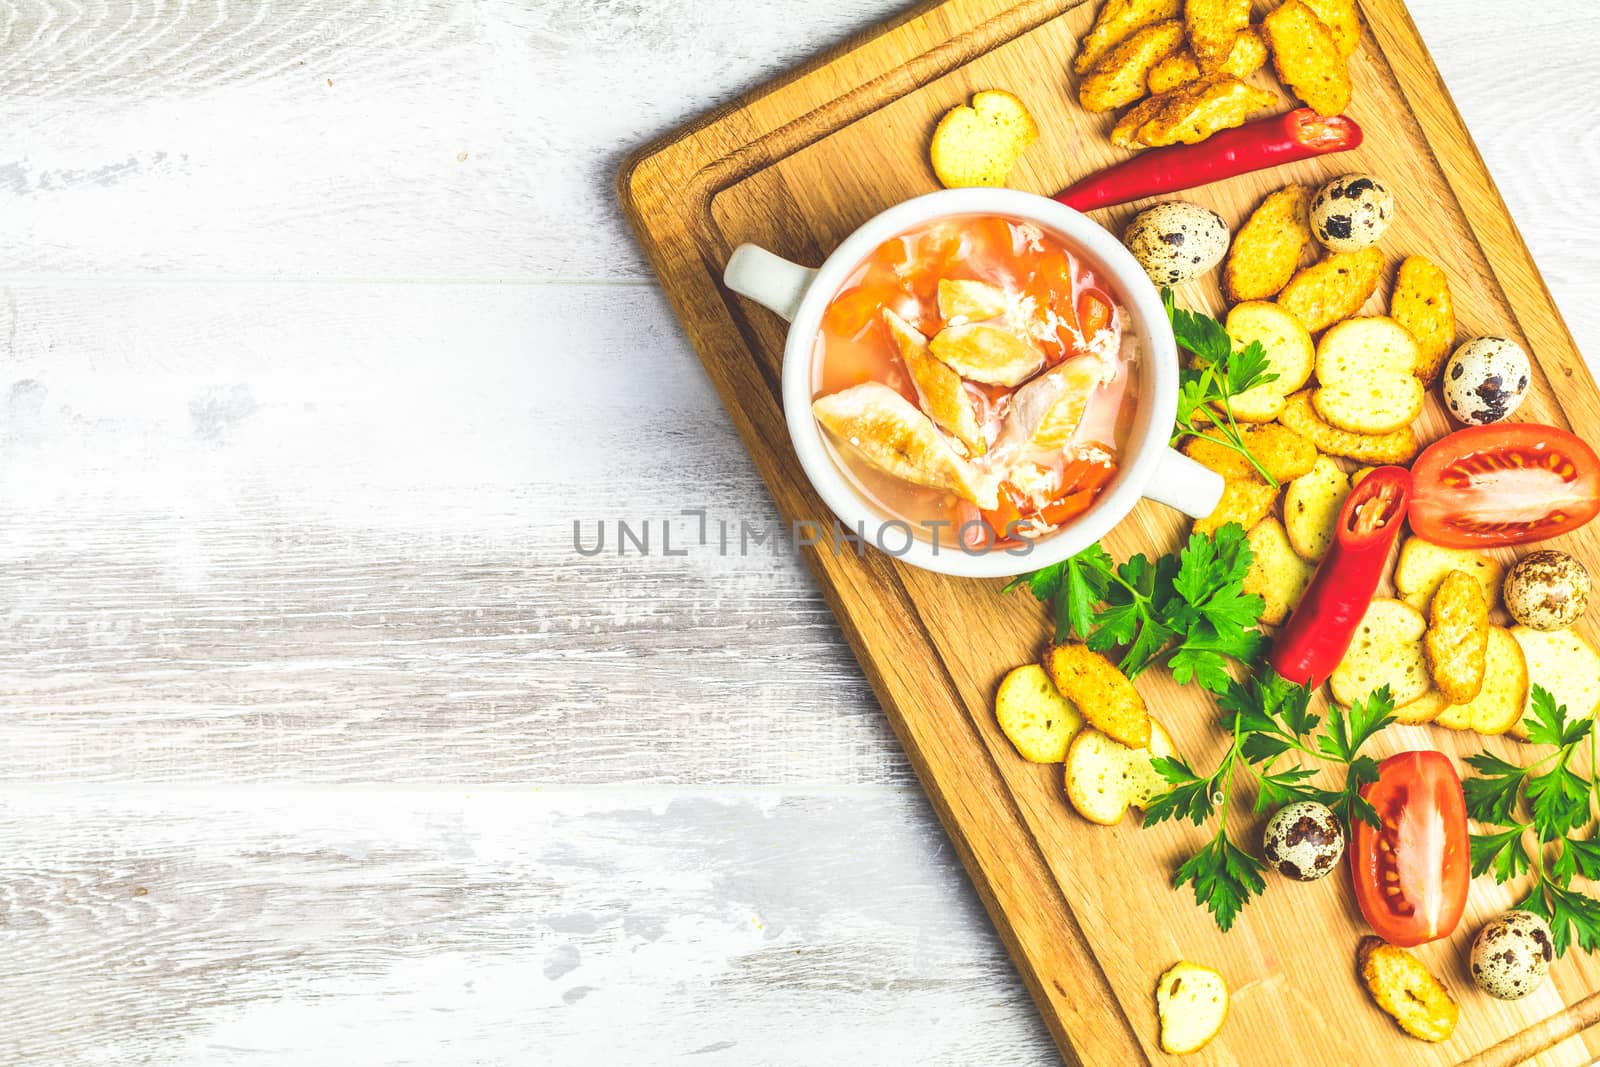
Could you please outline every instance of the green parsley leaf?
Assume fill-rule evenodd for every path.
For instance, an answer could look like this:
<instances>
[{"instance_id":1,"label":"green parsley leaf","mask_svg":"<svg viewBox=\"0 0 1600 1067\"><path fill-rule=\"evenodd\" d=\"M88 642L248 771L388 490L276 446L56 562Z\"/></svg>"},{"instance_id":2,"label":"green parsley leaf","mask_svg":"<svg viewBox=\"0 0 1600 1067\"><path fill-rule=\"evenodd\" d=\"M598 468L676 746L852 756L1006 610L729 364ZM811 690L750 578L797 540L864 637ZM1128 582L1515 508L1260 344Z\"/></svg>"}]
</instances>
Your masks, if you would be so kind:
<instances>
[{"instance_id":1,"label":"green parsley leaf","mask_svg":"<svg viewBox=\"0 0 1600 1067\"><path fill-rule=\"evenodd\" d=\"M1278 379L1270 369L1270 359L1260 341L1253 341L1237 352L1223 324L1208 315L1177 308L1172 290L1162 289L1162 301L1178 344L1193 355L1193 360L1179 371L1179 397L1171 443L1176 444L1186 436L1201 437L1242 454L1269 485L1279 484L1246 447L1243 435L1231 411L1231 399L1261 384Z\"/></svg>"},{"instance_id":2,"label":"green parsley leaf","mask_svg":"<svg viewBox=\"0 0 1600 1067\"><path fill-rule=\"evenodd\" d=\"M1466 757L1465 762L1479 772L1478 776L1466 779L1463 784L1467 813L1471 818L1483 823L1502 825L1512 823L1518 803L1521 787L1529 769L1510 763L1491 753L1485 751Z\"/></svg>"},{"instance_id":3,"label":"green parsley leaf","mask_svg":"<svg viewBox=\"0 0 1600 1067\"><path fill-rule=\"evenodd\" d=\"M1554 858L1547 867L1547 876L1550 881L1563 888L1569 887L1573 877L1576 873L1576 858L1571 849L1567 848L1564 841L1562 845L1556 852Z\"/></svg>"},{"instance_id":4,"label":"green parsley leaf","mask_svg":"<svg viewBox=\"0 0 1600 1067\"><path fill-rule=\"evenodd\" d=\"M1175 424L1180 427L1193 425L1194 414L1205 406L1214 394L1210 385L1210 375L1192 371L1181 371L1180 376L1180 384L1177 410L1175 416ZM1173 444L1182 439L1185 434L1180 430L1173 434Z\"/></svg>"},{"instance_id":5,"label":"green parsley leaf","mask_svg":"<svg viewBox=\"0 0 1600 1067\"><path fill-rule=\"evenodd\" d=\"M1233 681L1227 669L1227 659L1232 658L1246 663L1254 661L1261 652L1266 639L1256 630L1235 630L1219 631L1210 621L1202 620L1192 628L1183 643L1167 662L1173 677L1181 686L1193 681L1213 693L1224 693Z\"/></svg>"},{"instance_id":6,"label":"green parsley leaf","mask_svg":"<svg viewBox=\"0 0 1600 1067\"><path fill-rule=\"evenodd\" d=\"M1063 583L1066 571L1071 559L1012 578L1001 590L1008 593L1026 586L1037 600L1047 602L1057 594Z\"/></svg>"},{"instance_id":7,"label":"green parsley leaf","mask_svg":"<svg viewBox=\"0 0 1600 1067\"><path fill-rule=\"evenodd\" d=\"M1193 354L1202 365L1218 365L1227 363L1233 349L1233 344L1222 323L1208 315L1177 308L1174 295L1170 289L1165 289L1162 296L1164 306L1178 344Z\"/></svg>"},{"instance_id":8,"label":"green parsley leaf","mask_svg":"<svg viewBox=\"0 0 1600 1067\"><path fill-rule=\"evenodd\" d=\"M1053 603L1057 642L1066 640L1075 632L1080 639L1086 638L1094 626L1093 611L1105 598L1114 579L1115 563L1099 544L1094 544L1063 561L1012 579L1002 590L1007 592L1026 587L1040 603Z\"/></svg>"},{"instance_id":9,"label":"green parsley leaf","mask_svg":"<svg viewBox=\"0 0 1600 1067\"><path fill-rule=\"evenodd\" d=\"M1167 649L1170 642L1177 635L1176 631L1152 619L1146 619L1132 643L1128 647L1118 667L1130 678L1136 677L1146 669Z\"/></svg>"},{"instance_id":10,"label":"green parsley leaf","mask_svg":"<svg viewBox=\"0 0 1600 1067\"><path fill-rule=\"evenodd\" d=\"M1270 371L1270 359L1262 343L1255 339L1243 348L1233 352L1227 362L1227 389L1230 394L1236 396L1264 383L1277 380L1279 376Z\"/></svg>"},{"instance_id":11,"label":"green parsley leaf","mask_svg":"<svg viewBox=\"0 0 1600 1067\"><path fill-rule=\"evenodd\" d=\"M1265 732L1252 732L1245 737L1241 744L1241 755L1251 764L1269 763L1294 749L1292 742L1276 734Z\"/></svg>"},{"instance_id":12,"label":"green parsley leaf","mask_svg":"<svg viewBox=\"0 0 1600 1067\"><path fill-rule=\"evenodd\" d=\"M1380 817L1371 803L1359 793L1363 786L1377 782L1379 778L1379 765L1376 759L1369 756L1358 756L1348 764L1345 787L1329 805L1338 813L1352 829L1358 821L1377 829L1380 825Z\"/></svg>"},{"instance_id":13,"label":"green parsley leaf","mask_svg":"<svg viewBox=\"0 0 1600 1067\"><path fill-rule=\"evenodd\" d=\"M1291 734L1301 738L1308 737L1319 725L1322 718L1309 710L1312 692L1309 686L1296 684L1282 677L1274 670L1269 670L1264 678L1258 680L1263 696L1263 706L1272 715L1281 721Z\"/></svg>"},{"instance_id":14,"label":"green parsley leaf","mask_svg":"<svg viewBox=\"0 0 1600 1067\"><path fill-rule=\"evenodd\" d=\"M1314 768L1294 767L1282 772L1261 774L1258 778L1259 789L1254 810L1260 812L1297 801L1323 801L1326 791L1311 786L1308 781L1318 773Z\"/></svg>"},{"instance_id":15,"label":"green parsley leaf","mask_svg":"<svg viewBox=\"0 0 1600 1067\"><path fill-rule=\"evenodd\" d=\"M1076 636L1092 650L1118 659L1119 668L1131 679L1164 659L1181 685L1194 682L1212 691L1221 691L1229 682L1227 659L1252 662L1263 650L1264 638L1256 627L1264 604L1259 597L1242 593L1242 582L1253 557L1241 526L1230 524L1211 536L1193 535L1182 550L1152 559L1139 553L1118 566L1098 544L1064 561L1011 581L1006 589L1027 588L1038 599L1051 603L1057 642Z\"/></svg>"},{"instance_id":16,"label":"green parsley leaf","mask_svg":"<svg viewBox=\"0 0 1600 1067\"><path fill-rule=\"evenodd\" d=\"M1528 872L1530 861L1521 841L1525 828L1518 826L1494 834L1471 834L1469 845L1471 870L1474 877L1493 872L1496 882L1501 884Z\"/></svg>"},{"instance_id":17,"label":"green parsley leaf","mask_svg":"<svg viewBox=\"0 0 1600 1067\"><path fill-rule=\"evenodd\" d=\"M1347 713L1336 704L1329 711L1327 732L1319 739L1319 749L1327 758L1347 763L1351 762L1365 742L1374 734L1394 721L1394 704L1389 687L1385 685L1352 705Z\"/></svg>"},{"instance_id":18,"label":"green parsley leaf","mask_svg":"<svg viewBox=\"0 0 1600 1067\"><path fill-rule=\"evenodd\" d=\"M1057 641L1063 640L1071 631L1076 631L1080 638L1087 636L1093 627L1093 611L1095 606L1104 601L1112 584L1113 561L1108 553L1098 544L1094 544L1067 559L1065 618L1068 628L1066 633L1062 633L1062 619L1057 615Z\"/></svg>"},{"instance_id":19,"label":"green parsley leaf","mask_svg":"<svg viewBox=\"0 0 1600 1067\"><path fill-rule=\"evenodd\" d=\"M1571 853L1576 870L1583 878L1593 881L1600 880L1600 841L1592 839L1578 839L1568 838L1563 844L1563 851Z\"/></svg>"},{"instance_id":20,"label":"green parsley leaf","mask_svg":"<svg viewBox=\"0 0 1600 1067\"><path fill-rule=\"evenodd\" d=\"M1564 756L1550 772L1540 775L1532 775L1527 778L1524 794L1531 812L1534 826L1542 839L1551 840L1562 837L1588 822L1590 817L1588 781L1567 767Z\"/></svg>"},{"instance_id":21,"label":"green parsley leaf","mask_svg":"<svg viewBox=\"0 0 1600 1067\"><path fill-rule=\"evenodd\" d=\"M1266 762L1293 749L1314 730L1320 718L1309 710L1311 688L1293 684L1268 668L1243 681L1233 684L1217 703L1224 713L1223 725L1243 735L1241 752L1250 763Z\"/></svg>"},{"instance_id":22,"label":"green parsley leaf","mask_svg":"<svg viewBox=\"0 0 1600 1067\"><path fill-rule=\"evenodd\" d=\"M1189 765L1177 758L1158 757L1152 760L1152 765L1172 787L1167 792L1154 799L1145 809L1143 825L1152 826L1169 819L1187 819L1195 825L1202 825L1214 812L1215 806L1212 796L1214 778L1198 776Z\"/></svg>"},{"instance_id":23,"label":"green parsley leaf","mask_svg":"<svg viewBox=\"0 0 1600 1067\"><path fill-rule=\"evenodd\" d=\"M1538 745L1547 745L1564 748L1573 746L1587 735L1593 724L1591 719L1585 718L1568 724L1566 707L1557 705L1551 693L1542 686L1534 685L1531 691L1528 743Z\"/></svg>"},{"instance_id":24,"label":"green parsley leaf","mask_svg":"<svg viewBox=\"0 0 1600 1067\"><path fill-rule=\"evenodd\" d=\"M1551 926L1553 946L1559 958L1573 942L1589 953L1600 947L1600 901L1576 890L1565 889L1546 880L1537 885L1531 895L1518 907L1543 916Z\"/></svg>"},{"instance_id":25,"label":"green parsley leaf","mask_svg":"<svg viewBox=\"0 0 1600 1067\"><path fill-rule=\"evenodd\" d=\"M1253 896L1264 892L1263 865L1252 856L1233 845L1225 834L1219 834L1178 869L1173 880L1174 889L1191 883L1196 902L1209 910L1220 930L1228 931L1245 903Z\"/></svg>"},{"instance_id":26,"label":"green parsley leaf","mask_svg":"<svg viewBox=\"0 0 1600 1067\"><path fill-rule=\"evenodd\" d=\"M1484 751L1465 760L1479 774L1462 782L1469 816L1478 822L1503 827L1495 832L1472 835L1471 855L1473 875L1492 874L1498 883L1533 873L1533 882L1519 907L1543 916L1551 927L1556 956L1562 955L1573 943L1590 952L1600 948L1600 902L1571 886L1576 876L1600 881L1600 843L1593 828L1582 839L1571 835L1594 824L1590 806L1591 793L1600 792L1593 766L1585 776L1572 768L1577 746L1589 740L1591 759L1595 748L1590 719L1569 720L1566 712L1543 687L1532 689L1528 719L1530 743L1556 747L1556 751L1526 768ZM1520 823L1517 815L1525 805L1532 822ZM1527 831L1533 830L1537 845L1527 845Z\"/></svg>"}]
</instances>

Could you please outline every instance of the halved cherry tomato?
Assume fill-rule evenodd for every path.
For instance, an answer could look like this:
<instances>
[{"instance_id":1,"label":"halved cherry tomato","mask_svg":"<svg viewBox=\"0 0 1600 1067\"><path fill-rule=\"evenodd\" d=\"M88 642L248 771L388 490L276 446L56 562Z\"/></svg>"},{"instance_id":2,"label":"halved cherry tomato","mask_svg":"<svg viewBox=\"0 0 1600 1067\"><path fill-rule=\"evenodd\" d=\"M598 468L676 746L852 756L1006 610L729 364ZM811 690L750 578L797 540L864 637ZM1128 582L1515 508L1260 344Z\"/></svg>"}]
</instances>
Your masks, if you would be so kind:
<instances>
[{"instance_id":1,"label":"halved cherry tomato","mask_svg":"<svg viewBox=\"0 0 1600 1067\"><path fill-rule=\"evenodd\" d=\"M1375 807L1382 825L1378 829L1356 819L1351 857L1355 892L1361 911L1376 933L1393 945L1412 946L1446 937L1455 929L1464 911L1470 879L1466 814L1461 782L1449 759L1435 751L1412 751L1391 756L1380 764L1378 781L1363 787L1361 795Z\"/></svg>"},{"instance_id":2,"label":"halved cherry tomato","mask_svg":"<svg viewBox=\"0 0 1600 1067\"><path fill-rule=\"evenodd\" d=\"M1429 541L1450 547L1467 548L1521 544L1549 539L1582 526L1600 514L1600 458L1585 442L1565 430L1537 424L1495 424L1456 431L1427 448L1414 465L1415 492L1409 515L1413 532Z\"/></svg>"}]
</instances>

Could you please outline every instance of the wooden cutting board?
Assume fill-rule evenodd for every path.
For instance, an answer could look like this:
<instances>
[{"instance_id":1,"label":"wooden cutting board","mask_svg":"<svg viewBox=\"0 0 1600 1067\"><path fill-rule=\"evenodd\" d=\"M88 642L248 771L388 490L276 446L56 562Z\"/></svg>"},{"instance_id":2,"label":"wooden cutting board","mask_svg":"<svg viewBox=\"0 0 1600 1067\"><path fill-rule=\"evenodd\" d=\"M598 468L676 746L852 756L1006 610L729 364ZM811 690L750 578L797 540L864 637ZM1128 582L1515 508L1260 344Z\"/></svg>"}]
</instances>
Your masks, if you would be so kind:
<instances>
[{"instance_id":1,"label":"wooden cutting board","mask_svg":"<svg viewBox=\"0 0 1600 1067\"><path fill-rule=\"evenodd\" d=\"M1269 889L1224 936L1187 893L1168 889L1170 871L1207 836L1188 824L1141 829L1132 815L1113 829L1086 824L1065 803L1059 766L1031 766L1017 756L994 723L991 698L1006 669L1037 657L1049 636L1044 610L1024 594L1001 594L1001 582L950 579L909 568L873 551L860 557L806 549L810 565L1066 1060L1097 1065L1162 1061L1152 989L1161 970L1184 957L1219 968L1235 990L1231 1017L1217 1039L1191 1061L1204 1064L1459 1063L1589 1064L1600 1049L1600 1032L1583 1033L1600 1015L1600 962L1571 950L1538 994L1507 1005L1475 989L1465 966L1472 934L1514 897L1488 880L1475 881L1467 915L1454 937L1418 951L1462 1003L1461 1024L1450 1040L1434 1047L1407 1037L1369 1002L1353 971L1362 926L1346 876L1298 886L1269 873ZM936 118L980 88L1005 88L1023 97L1042 134L1011 176L1014 187L1050 194L1123 156L1104 137L1109 122L1077 107L1069 71L1077 40L1092 22L1096 0L949 0L929 5L635 154L618 179L624 209L783 515L792 520L830 517L803 477L786 436L778 392L784 323L721 287L721 269L733 247L748 240L813 266L857 225L892 203L937 188L924 151ZM1536 358L1536 391L1518 414L1600 440L1600 397L1401 1L1361 0L1368 31L1352 64L1356 92L1350 113L1365 125L1367 143L1357 152L1239 178L1185 194L1238 225L1264 194L1292 180L1316 184L1337 173L1364 169L1384 176L1399 198L1398 220L1382 242L1392 270L1368 312L1385 308L1393 267L1405 253L1425 253L1450 273L1462 334L1512 335ZM1212 766L1223 748L1212 699L1152 671L1139 680L1148 703L1195 765ZM1107 540L1114 555L1173 548L1185 528L1178 514L1145 504ZM1486 742L1433 727L1393 727L1380 738L1379 753L1427 746L1466 755ZM1214 277L1180 289L1179 304L1222 310ZM1562 545L1600 567L1600 530L1592 525ZM1421 425L1429 440L1449 428L1435 395ZM1258 847L1260 820L1235 816L1242 842ZM1140 205L1096 213L1117 233ZM1515 758L1516 743L1494 738L1486 746Z\"/></svg>"}]
</instances>

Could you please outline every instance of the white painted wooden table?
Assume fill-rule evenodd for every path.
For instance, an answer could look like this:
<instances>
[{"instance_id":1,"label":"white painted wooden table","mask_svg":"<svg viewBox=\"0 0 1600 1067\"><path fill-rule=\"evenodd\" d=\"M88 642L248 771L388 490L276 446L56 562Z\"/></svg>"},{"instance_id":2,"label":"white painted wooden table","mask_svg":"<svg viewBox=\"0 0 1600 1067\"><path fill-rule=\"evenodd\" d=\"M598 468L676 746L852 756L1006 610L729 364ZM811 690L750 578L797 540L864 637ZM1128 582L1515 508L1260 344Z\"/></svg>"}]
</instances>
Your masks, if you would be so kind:
<instances>
[{"instance_id":1,"label":"white painted wooden table","mask_svg":"<svg viewBox=\"0 0 1600 1067\"><path fill-rule=\"evenodd\" d=\"M692 505L733 521L770 519L770 503L614 208L611 176L625 151L898 8L892 0L512 0L255 4L21 0L0 7L0 1044L0 1063L774 1063L1041 1063L1054 1051L824 607L794 558L690 556L584 560L570 550L573 519L665 519ZM1598 11L1591 0L1415 0L1415 14L1582 346L1600 352Z\"/></svg>"}]
</instances>

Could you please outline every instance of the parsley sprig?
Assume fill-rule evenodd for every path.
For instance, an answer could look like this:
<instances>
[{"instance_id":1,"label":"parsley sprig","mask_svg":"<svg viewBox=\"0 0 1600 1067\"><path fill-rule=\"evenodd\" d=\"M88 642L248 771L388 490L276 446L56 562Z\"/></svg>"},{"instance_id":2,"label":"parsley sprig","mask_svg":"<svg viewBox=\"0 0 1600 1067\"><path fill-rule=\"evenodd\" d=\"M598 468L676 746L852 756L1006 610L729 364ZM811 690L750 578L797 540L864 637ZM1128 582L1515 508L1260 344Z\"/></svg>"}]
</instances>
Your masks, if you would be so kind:
<instances>
[{"instance_id":1,"label":"parsley sprig","mask_svg":"<svg viewBox=\"0 0 1600 1067\"><path fill-rule=\"evenodd\" d=\"M1215 769L1207 775L1199 775L1184 761L1175 757L1159 757L1151 762L1170 785L1168 792L1155 799L1145 810L1144 826L1149 827L1170 819L1184 818L1201 827L1216 813L1218 827L1213 837L1175 871L1172 882L1174 889L1191 884L1196 901L1210 911L1219 929L1226 932L1249 899L1265 891L1262 862L1233 843L1226 829L1236 771L1244 764L1243 749L1246 735L1238 718L1233 719L1231 745Z\"/></svg>"},{"instance_id":2,"label":"parsley sprig","mask_svg":"<svg viewBox=\"0 0 1600 1067\"><path fill-rule=\"evenodd\" d=\"M1180 370L1180 386L1176 422L1170 442L1175 445L1186 436L1201 438L1240 453L1267 484L1275 488L1280 484L1250 452L1230 406L1233 398L1255 387L1279 378L1270 368L1270 361L1263 345L1258 340L1236 350L1222 323L1208 315L1177 308L1173 291L1162 289L1162 301L1178 344L1195 356L1192 364Z\"/></svg>"},{"instance_id":3,"label":"parsley sprig","mask_svg":"<svg viewBox=\"0 0 1600 1067\"><path fill-rule=\"evenodd\" d=\"M1176 681L1183 685L1193 681L1213 693L1225 693L1232 680L1226 667L1229 658L1249 663L1259 655L1265 638L1256 627L1264 606L1260 596L1243 593L1243 582L1254 556L1241 525L1228 523L1213 535L1192 534L1183 549L1152 560L1139 553L1118 566L1104 548L1095 544L1064 561L1012 580L1006 590L1026 585L1038 600L1052 604L1057 642L1076 636L1092 650L1106 654L1122 650L1118 668L1131 679L1163 659Z\"/></svg>"},{"instance_id":4,"label":"parsley sprig","mask_svg":"<svg viewBox=\"0 0 1600 1067\"><path fill-rule=\"evenodd\" d=\"M1360 753L1367 741L1393 721L1394 704L1387 686L1379 689L1345 711L1334 705L1325 721L1310 709L1311 688L1292 683L1268 668L1256 677L1230 683L1219 701L1223 726L1231 732L1232 743L1214 770L1202 776L1180 758L1157 758L1152 763L1171 787L1145 810L1145 827L1183 817L1199 827L1216 815L1217 831L1173 876L1174 889L1190 884L1197 903L1207 908L1221 930L1228 931L1246 903L1265 889L1261 862L1234 844L1228 835L1227 822L1236 776L1241 772L1257 780L1256 812L1298 800L1315 800L1330 806L1349 827L1354 819L1377 825L1378 814L1359 792L1362 786L1377 779L1377 761ZM1301 759L1345 767L1342 788L1331 790L1313 784L1320 768ZM1280 760L1293 754L1294 762L1280 769Z\"/></svg>"},{"instance_id":5,"label":"parsley sprig","mask_svg":"<svg viewBox=\"0 0 1600 1067\"><path fill-rule=\"evenodd\" d=\"M1485 750L1465 760L1479 774L1463 782L1468 815L1494 830L1470 836L1470 857L1473 876L1492 875L1500 885L1532 873L1534 877L1527 894L1516 906L1543 916L1550 925L1558 957L1574 942L1587 952L1600 948L1600 901L1572 887L1574 875L1600 881L1600 840L1596 839L1590 798L1600 792L1595 776L1596 739L1591 718L1568 720L1567 709L1542 687L1534 685L1530 705L1528 743L1553 747L1556 751L1527 766L1515 765ZM1587 741L1589 769L1586 774L1574 768L1572 762ZM1587 830L1583 838L1572 835Z\"/></svg>"}]
</instances>

